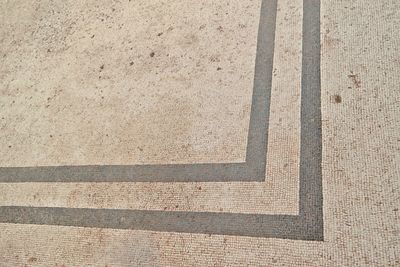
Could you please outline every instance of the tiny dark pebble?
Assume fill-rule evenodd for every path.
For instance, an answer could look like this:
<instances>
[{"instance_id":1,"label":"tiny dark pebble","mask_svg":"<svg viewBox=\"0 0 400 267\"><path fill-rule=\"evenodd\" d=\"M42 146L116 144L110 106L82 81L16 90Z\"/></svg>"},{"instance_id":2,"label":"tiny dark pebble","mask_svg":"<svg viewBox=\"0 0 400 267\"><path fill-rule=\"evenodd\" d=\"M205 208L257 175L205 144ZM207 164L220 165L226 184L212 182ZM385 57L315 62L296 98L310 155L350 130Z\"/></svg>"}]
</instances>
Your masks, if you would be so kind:
<instances>
[{"instance_id":1,"label":"tiny dark pebble","mask_svg":"<svg viewBox=\"0 0 400 267\"><path fill-rule=\"evenodd\" d=\"M154 57L155 55L154 51L153 53L152 51L150 54L150 57Z\"/></svg>"},{"instance_id":2,"label":"tiny dark pebble","mask_svg":"<svg viewBox=\"0 0 400 267\"><path fill-rule=\"evenodd\" d=\"M217 68L218 71L223 69L220 67Z\"/></svg>"},{"instance_id":3,"label":"tiny dark pebble","mask_svg":"<svg viewBox=\"0 0 400 267\"><path fill-rule=\"evenodd\" d=\"M38 259L35 257L30 257L28 260L29 263L36 262L37 262Z\"/></svg>"},{"instance_id":4,"label":"tiny dark pebble","mask_svg":"<svg viewBox=\"0 0 400 267\"><path fill-rule=\"evenodd\" d=\"M135 62L130 62L130 66L132 66L134 63Z\"/></svg>"},{"instance_id":5,"label":"tiny dark pebble","mask_svg":"<svg viewBox=\"0 0 400 267\"><path fill-rule=\"evenodd\" d=\"M342 101L342 99L340 95L334 95L334 99L335 103L341 103Z\"/></svg>"}]
</instances>

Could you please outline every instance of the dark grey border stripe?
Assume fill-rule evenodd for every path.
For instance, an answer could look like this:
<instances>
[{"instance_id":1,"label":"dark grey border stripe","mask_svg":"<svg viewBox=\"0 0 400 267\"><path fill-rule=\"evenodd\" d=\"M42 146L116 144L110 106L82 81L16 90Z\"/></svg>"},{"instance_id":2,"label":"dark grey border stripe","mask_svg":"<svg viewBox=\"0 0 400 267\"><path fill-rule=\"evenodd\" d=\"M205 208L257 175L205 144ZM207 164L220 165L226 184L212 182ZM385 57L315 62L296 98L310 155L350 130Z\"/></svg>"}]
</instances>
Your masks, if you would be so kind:
<instances>
[{"instance_id":1,"label":"dark grey border stripe","mask_svg":"<svg viewBox=\"0 0 400 267\"><path fill-rule=\"evenodd\" d=\"M174 212L134 210L98 209L45 208L29 207L0 207L0 222L22 224L55 225L102 228L143 230L169 232L191 233L214 234L241 236L266 237L306 240L321 240L319 235L314 232L308 230L299 216L289 215L274 215L252 214L196 212Z\"/></svg>"},{"instance_id":2,"label":"dark grey border stripe","mask_svg":"<svg viewBox=\"0 0 400 267\"><path fill-rule=\"evenodd\" d=\"M267 151L268 129L273 69L273 63L275 48L276 16L277 14L277 0L263 0L261 6L260 19L258 33L256 61L253 93L249 127L247 148L246 161L250 166L249 168L255 171L257 176L261 176L261 180L265 180Z\"/></svg>"},{"instance_id":3,"label":"dark grey border stripe","mask_svg":"<svg viewBox=\"0 0 400 267\"><path fill-rule=\"evenodd\" d=\"M323 239L323 202L322 179L322 129L321 106L321 86L320 53L321 49L320 44L320 0L303 0L303 38L302 61L302 81L301 114L301 138L300 161L300 172L299 213L303 223L309 231L318 233L320 238Z\"/></svg>"},{"instance_id":4,"label":"dark grey border stripe","mask_svg":"<svg viewBox=\"0 0 400 267\"><path fill-rule=\"evenodd\" d=\"M88 166L70 166L42 167L0 168L0 182L14 183L17 182L201 182L253 181L263 181L265 178L251 171L248 167L246 163L228 163L224 164L197 164L189 165L183 164L171 165L138 165L126 166L122 165Z\"/></svg>"},{"instance_id":5,"label":"dark grey border stripe","mask_svg":"<svg viewBox=\"0 0 400 267\"><path fill-rule=\"evenodd\" d=\"M100 165L78 166L52 166L30 167L0 167L0 182L119 182L216 182L239 181L262 181L266 179L265 174L268 125L272 77L276 12L276 0L271 1L263 1L261 11L259 31L258 35L254 82L246 154L246 161L242 163L177 164L159 165Z\"/></svg>"},{"instance_id":6,"label":"dark grey border stripe","mask_svg":"<svg viewBox=\"0 0 400 267\"><path fill-rule=\"evenodd\" d=\"M323 212L321 160L322 156L322 139L320 99L321 95L320 88L320 0L304 0L303 39L301 126L300 193L299 216L285 215L243 214L233 213L187 212L144 211L140 210L94 209L19 207L0 207L0 222L8 223L52 225L144 230L174 232L233 235L303 240L323 241ZM263 0L263 13L267 3L276 9L276 0Z\"/></svg>"}]
</instances>

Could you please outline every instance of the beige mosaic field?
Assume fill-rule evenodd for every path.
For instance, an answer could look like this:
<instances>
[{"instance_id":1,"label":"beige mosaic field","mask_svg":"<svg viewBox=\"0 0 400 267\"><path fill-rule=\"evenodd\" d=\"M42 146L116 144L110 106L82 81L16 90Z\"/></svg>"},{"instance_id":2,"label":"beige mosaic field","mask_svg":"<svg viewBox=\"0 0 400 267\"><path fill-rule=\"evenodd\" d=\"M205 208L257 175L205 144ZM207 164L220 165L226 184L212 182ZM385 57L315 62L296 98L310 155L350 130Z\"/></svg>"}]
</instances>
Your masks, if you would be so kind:
<instances>
[{"instance_id":1,"label":"beige mosaic field","mask_svg":"<svg viewBox=\"0 0 400 267\"><path fill-rule=\"evenodd\" d=\"M240 214L261 214L283 216L298 216L300 199L301 111L302 70L303 30L303 6L320 1L322 149L323 241L310 241L279 238L134 230L51 225L0 223L0 266L400 266L400 89L400 33L400 2L393 0L382 1L362 0L345 1L277 0L274 59L268 123L267 161L265 181L195 182L176 183L148 182L12 183L0 182L0 207L12 206L54 208L70 208ZM4 1L0 2L0 173L2 167L40 167L44 166L245 163L252 101L262 0L227 1L162 0L108 1Z\"/></svg>"}]
</instances>

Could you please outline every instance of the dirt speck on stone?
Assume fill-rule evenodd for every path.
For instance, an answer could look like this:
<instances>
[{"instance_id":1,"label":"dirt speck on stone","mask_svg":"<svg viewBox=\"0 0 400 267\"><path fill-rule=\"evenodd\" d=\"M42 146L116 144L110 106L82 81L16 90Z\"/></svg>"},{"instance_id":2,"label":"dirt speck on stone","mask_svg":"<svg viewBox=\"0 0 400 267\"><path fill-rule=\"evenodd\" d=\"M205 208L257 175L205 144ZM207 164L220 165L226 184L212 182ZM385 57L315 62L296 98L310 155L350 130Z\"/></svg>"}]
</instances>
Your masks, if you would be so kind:
<instances>
[{"instance_id":1,"label":"dirt speck on stone","mask_svg":"<svg viewBox=\"0 0 400 267\"><path fill-rule=\"evenodd\" d=\"M353 73L353 72L352 70L350 75L347 76L352 80L354 86L357 88L360 88L361 86L361 81L358 75Z\"/></svg>"},{"instance_id":2,"label":"dirt speck on stone","mask_svg":"<svg viewBox=\"0 0 400 267\"><path fill-rule=\"evenodd\" d=\"M28 260L29 263L37 262L37 258L35 257L30 257Z\"/></svg>"},{"instance_id":3,"label":"dirt speck on stone","mask_svg":"<svg viewBox=\"0 0 400 267\"><path fill-rule=\"evenodd\" d=\"M337 103L341 103L342 101L342 97L339 95L334 95L333 98L334 102Z\"/></svg>"},{"instance_id":4,"label":"dirt speck on stone","mask_svg":"<svg viewBox=\"0 0 400 267\"><path fill-rule=\"evenodd\" d=\"M155 56L155 52L151 52L150 55L150 57L154 57Z\"/></svg>"}]
</instances>

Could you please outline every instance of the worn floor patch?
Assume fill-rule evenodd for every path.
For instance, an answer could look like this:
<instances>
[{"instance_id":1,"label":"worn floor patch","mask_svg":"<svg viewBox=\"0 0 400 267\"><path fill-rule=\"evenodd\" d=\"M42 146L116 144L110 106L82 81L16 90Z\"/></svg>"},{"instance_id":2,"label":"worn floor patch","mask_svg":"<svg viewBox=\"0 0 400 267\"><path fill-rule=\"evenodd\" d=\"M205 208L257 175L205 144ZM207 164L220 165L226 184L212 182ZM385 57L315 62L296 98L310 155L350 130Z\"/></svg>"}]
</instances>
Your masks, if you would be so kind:
<instances>
[{"instance_id":1,"label":"worn floor patch","mask_svg":"<svg viewBox=\"0 0 400 267\"><path fill-rule=\"evenodd\" d=\"M300 210L294 215L277 214L227 213L222 210L216 212L149 210L102 209L6 206L2 207L2 222L67 225L93 227L203 233L273 237L301 239L321 240L323 236L322 217L321 159L320 79L319 54L319 6L311 2L305 2L303 20L303 52L301 88L301 109L300 168L299 179L300 189L299 204L294 206ZM165 182L200 181L264 181L265 177L269 112L272 84L275 35L277 15L277 1L264 1L262 5L257 50L255 77L246 155L246 162L240 163L177 165L101 166L28 167L10 167L1 169L1 180L11 182L78 182L135 181L161 181Z\"/></svg>"},{"instance_id":2,"label":"worn floor patch","mask_svg":"<svg viewBox=\"0 0 400 267\"><path fill-rule=\"evenodd\" d=\"M1 110L0 156L0 266L75 266L88 265L111 266L294 266L396 266L400 263L397 194L399 172L398 141L399 125L397 104L398 63L396 59L399 49L395 26L400 19L398 1L340 1L326 2L315 0L181 1L77 2L45 1L7 1L0 4L1 29L0 52L5 64L0 64Z\"/></svg>"}]
</instances>

